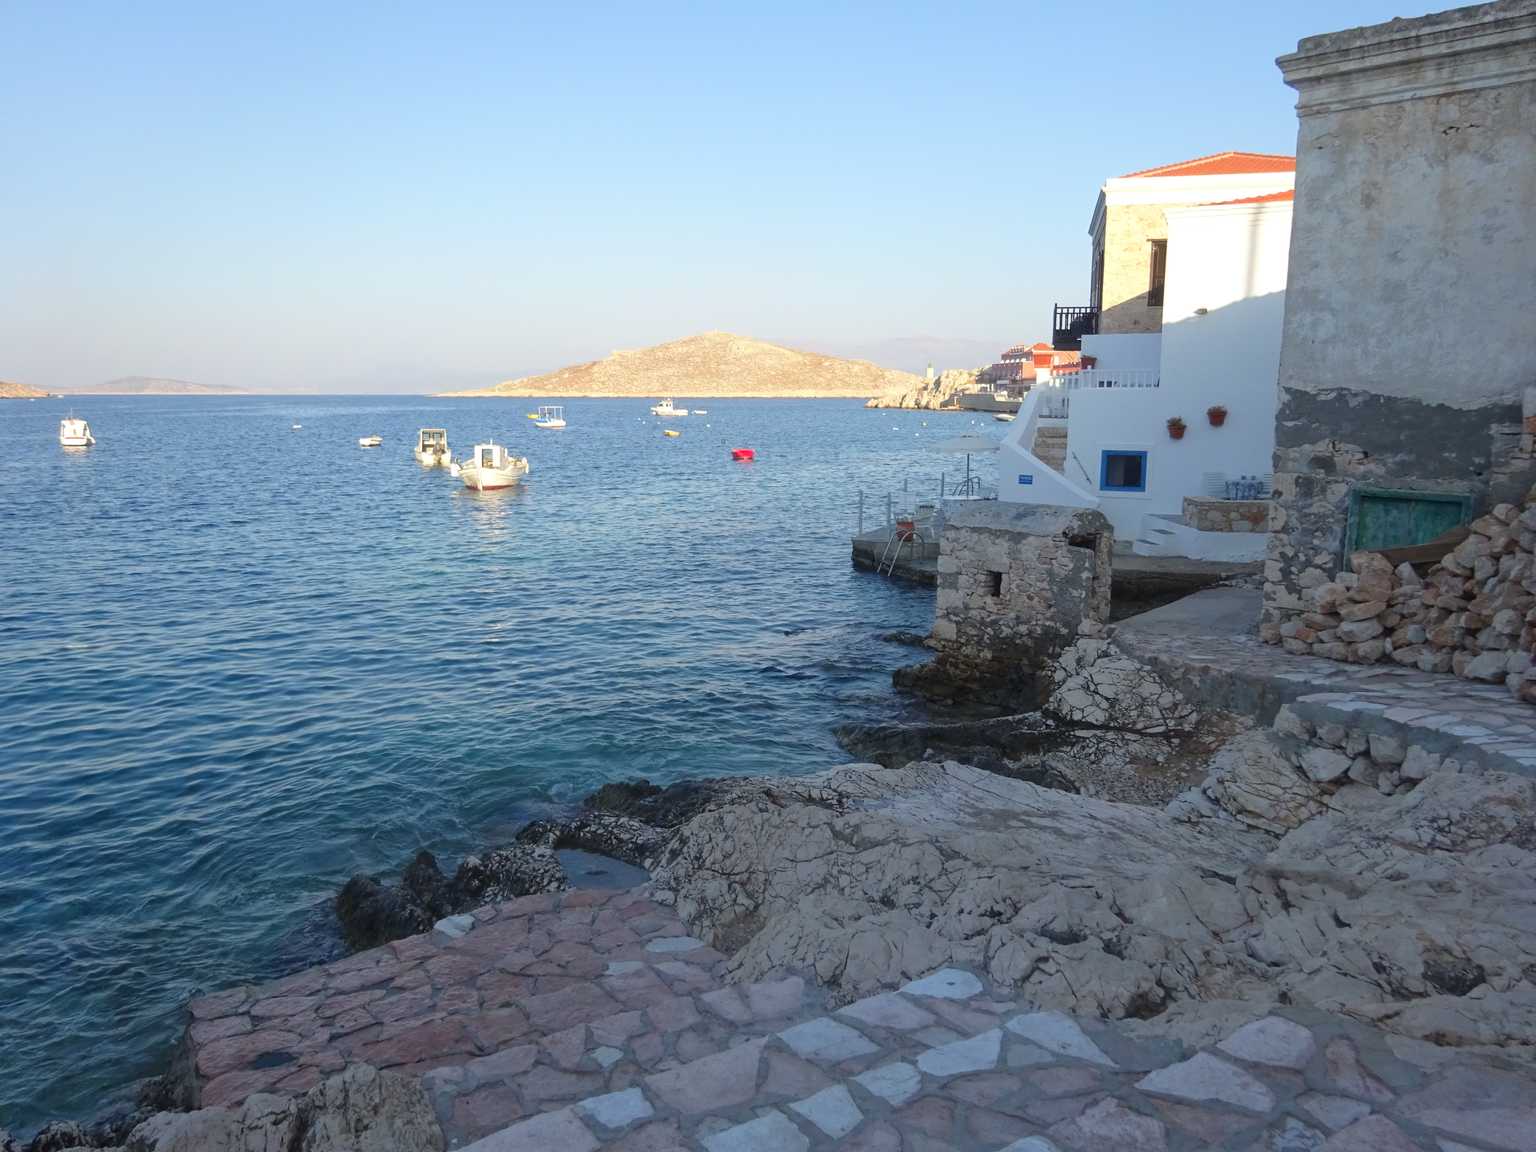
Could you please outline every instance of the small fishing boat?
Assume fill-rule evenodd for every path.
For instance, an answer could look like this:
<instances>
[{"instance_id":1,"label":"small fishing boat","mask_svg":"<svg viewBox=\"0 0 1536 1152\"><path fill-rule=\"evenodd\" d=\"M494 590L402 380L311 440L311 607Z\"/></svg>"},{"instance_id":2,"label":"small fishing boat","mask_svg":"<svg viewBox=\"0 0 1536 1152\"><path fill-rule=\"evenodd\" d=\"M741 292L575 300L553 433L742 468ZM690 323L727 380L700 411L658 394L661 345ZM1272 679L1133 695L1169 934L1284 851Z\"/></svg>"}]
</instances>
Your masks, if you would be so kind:
<instances>
[{"instance_id":1,"label":"small fishing boat","mask_svg":"<svg viewBox=\"0 0 1536 1152\"><path fill-rule=\"evenodd\" d=\"M88 447L95 444L95 439L91 432L87 421L82 418L67 416L60 421L59 432L59 441L62 446L71 447Z\"/></svg>"},{"instance_id":2,"label":"small fishing boat","mask_svg":"<svg viewBox=\"0 0 1536 1152\"><path fill-rule=\"evenodd\" d=\"M1012 413L996 413L994 416L994 421L1007 423L1016 420L1016 414Z\"/></svg>"},{"instance_id":3,"label":"small fishing boat","mask_svg":"<svg viewBox=\"0 0 1536 1152\"><path fill-rule=\"evenodd\" d=\"M542 429L562 429L566 427L566 421L563 414L563 406L541 406L538 411L535 426Z\"/></svg>"},{"instance_id":4,"label":"small fishing boat","mask_svg":"<svg viewBox=\"0 0 1536 1152\"><path fill-rule=\"evenodd\" d=\"M749 462L755 460L755 450L751 448L736 448L731 451L731 456L734 461L744 461Z\"/></svg>"},{"instance_id":5,"label":"small fishing boat","mask_svg":"<svg viewBox=\"0 0 1536 1152\"><path fill-rule=\"evenodd\" d=\"M449 465L451 459L446 430L438 428L423 428L418 430L418 440L414 453L415 458L421 465L429 467Z\"/></svg>"},{"instance_id":6,"label":"small fishing boat","mask_svg":"<svg viewBox=\"0 0 1536 1152\"><path fill-rule=\"evenodd\" d=\"M704 415L708 414L708 410L704 409L699 409L698 408L691 410L691 415Z\"/></svg>"},{"instance_id":7,"label":"small fishing boat","mask_svg":"<svg viewBox=\"0 0 1536 1152\"><path fill-rule=\"evenodd\" d=\"M466 487L478 491L502 489L515 485L531 471L527 458L510 456L505 447L490 442L475 445L473 453L466 461L450 464L450 472L461 479Z\"/></svg>"},{"instance_id":8,"label":"small fishing boat","mask_svg":"<svg viewBox=\"0 0 1536 1152\"><path fill-rule=\"evenodd\" d=\"M677 430L667 429L664 432L664 436L673 438L680 437L681 432Z\"/></svg>"},{"instance_id":9,"label":"small fishing boat","mask_svg":"<svg viewBox=\"0 0 1536 1152\"><path fill-rule=\"evenodd\" d=\"M383 442L382 436L378 435L359 437L358 443L360 447L367 448L373 448L380 447Z\"/></svg>"},{"instance_id":10,"label":"small fishing boat","mask_svg":"<svg viewBox=\"0 0 1536 1152\"><path fill-rule=\"evenodd\" d=\"M296 422L291 425L291 429L295 431L302 429L303 425Z\"/></svg>"},{"instance_id":11,"label":"small fishing boat","mask_svg":"<svg viewBox=\"0 0 1536 1152\"><path fill-rule=\"evenodd\" d=\"M685 417L689 415L689 409L675 407L671 398L666 398L650 408L650 413L655 416L664 417Z\"/></svg>"}]
</instances>

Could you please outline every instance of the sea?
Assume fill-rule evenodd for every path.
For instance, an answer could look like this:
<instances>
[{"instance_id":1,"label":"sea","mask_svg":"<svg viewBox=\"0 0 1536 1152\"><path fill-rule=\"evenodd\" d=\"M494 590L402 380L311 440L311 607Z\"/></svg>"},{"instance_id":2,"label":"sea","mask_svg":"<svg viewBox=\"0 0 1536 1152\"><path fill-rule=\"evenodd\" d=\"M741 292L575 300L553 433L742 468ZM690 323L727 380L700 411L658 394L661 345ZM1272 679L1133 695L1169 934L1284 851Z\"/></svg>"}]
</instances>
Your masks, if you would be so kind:
<instances>
[{"instance_id":1,"label":"sea","mask_svg":"<svg viewBox=\"0 0 1536 1152\"><path fill-rule=\"evenodd\" d=\"M865 410L857 400L685 400L708 411L662 425L642 400L565 400L566 430L539 431L527 417L539 400L376 396L196 396L0 400L0 1126L25 1133L50 1118L89 1118L168 1062L189 996L298 969L340 954L329 901L351 873L391 874L423 846L450 868L463 853L508 840L524 820L568 809L604 781L817 771L844 761L831 732L838 723L917 717L918 706L891 689L890 672L922 655L881 637L929 628L933 593L851 569L849 551L861 496L870 524L964 470L936 445L958 434L1002 435L987 415ZM531 460L527 482L508 491L479 494L410 455L418 427L444 427L457 454L490 437ZM97 445L62 449L56 424L68 412L89 419ZM732 462L734 447L754 447L755 462Z\"/></svg>"}]
</instances>

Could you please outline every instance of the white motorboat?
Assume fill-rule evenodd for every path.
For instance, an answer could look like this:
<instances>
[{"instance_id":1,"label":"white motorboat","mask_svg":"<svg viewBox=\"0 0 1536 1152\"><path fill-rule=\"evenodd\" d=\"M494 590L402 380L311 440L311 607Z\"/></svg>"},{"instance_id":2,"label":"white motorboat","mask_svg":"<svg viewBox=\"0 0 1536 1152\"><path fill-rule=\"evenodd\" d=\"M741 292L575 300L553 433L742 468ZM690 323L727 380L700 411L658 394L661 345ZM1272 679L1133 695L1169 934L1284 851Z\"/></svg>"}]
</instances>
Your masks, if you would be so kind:
<instances>
[{"instance_id":1,"label":"white motorboat","mask_svg":"<svg viewBox=\"0 0 1536 1152\"><path fill-rule=\"evenodd\" d=\"M704 415L708 414L708 410L704 409L696 409L691 410L691 415Z\"/></svg>"},{"instance_id":2,"label":"white motorboat","mask_svg":"<svg viewBox=\"0 0 1536 1152\"><path fill-rule=\"evenodd\" d=\"M563 406L539 406L535 426L544 429L564 429L567 425L563 413Z\"/></svg>"},{"instance_id":3,"label":"white motorboat","mask_svg":"<svg viewBox=\"0 0 1536 1152\"><path fill-rule=\"evenodd\" d=\"M373 448L380 447L383 442L382 436L378 435L369 435L371 436L360 437L358 441L359 446L365 448Z\"/></svg>"},{"instance_id":4,"label":"white motorboat","mask_svg":"<svg viewBox=\"0 0 1536 1152\"><path fill-rule=\"evenodd\" d=\"M689 415L689 409L675 407L671 398L666 398L650 408L651 415L662 417L685 417Z\"/></svg>"},{"instance_id":5,"label":"white motorboat","mask_svg":"<svg viewBox=\"0 0 1536 1152\"><path fill-rule=\"evenodd\" d=\"M998 422L1012 422L1017 419L1016 414L1012 413L1001 412L994 414L994 420Z\"/></svg>"},{"instance_id":6,"label":"white motorboat","mask_svg":"<svg viewBox=\"0 0 1536 1152\"><path fill-rule=\"evenodd\" d=\"M94 445L95 441L87 421L82 418L68 416L60 421L59 432L59 441L62 446L71 447L88 447Z\"/></svg>"},{"instance_id":7,"label":"white motorboat","mask_svg":"<svg viewBox=\"0 0 1536 1152\"><path fill-rule=\"evenodd\" d=\"M451 454L448 443L446 430L438 428L423 428L418 431L418 440L414 453L415 459L425 467L446 466L451 463Z\"/></svg>"},{"instance_id":8,"label":"white motorboat","mask_svg":"<svg viewBox=\"0 0 1536 1152\"><path fill-rule=\"evenodd\" d=\"M296 422L291 425L291 429L295 431L302 429L303 425Z\"/></svg>"},{"instance_id":9,"label":"white motorboat","mask_svg":"<svg viewBox=\"0 0 1536 1152\"><path fill-rule=\"evenodd\" d=\"M501 489L516 485L529 473L530 467L526 457L516 457L509 455L505 447L490 442L475 445L473 453L467 460L450 464L450 472L461 479L466 487L478 491Z\"/></svg>"}]
</instances>

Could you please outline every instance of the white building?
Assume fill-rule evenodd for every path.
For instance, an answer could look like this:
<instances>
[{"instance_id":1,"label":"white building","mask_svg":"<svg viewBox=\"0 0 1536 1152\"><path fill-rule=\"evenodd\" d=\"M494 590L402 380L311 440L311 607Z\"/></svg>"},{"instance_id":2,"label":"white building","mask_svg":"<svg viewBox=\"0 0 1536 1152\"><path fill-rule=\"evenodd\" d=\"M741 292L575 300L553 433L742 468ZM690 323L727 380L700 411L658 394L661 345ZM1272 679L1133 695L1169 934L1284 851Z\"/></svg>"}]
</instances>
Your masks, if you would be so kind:
<instances>
[{"instance_id":1,"label":"white building","mask_svg":"<svg viewBox=\"0 0 1536 1152\"><path fill-rule=\"evenodd\" d=\"M1113 523L1118 543L1144 554L1170 554L1227 560L1263 558L1263 508L1250 497L1272 469L1279 360L1295 173L1291 158L1229 152L1105 182L1089 229L1095 243L1090 307L1058 310L1055 346L1080 347L1084 369L1035 388L1006 437L1000 457L1000 499L1098 508ZM1058 473L1034 455L1037 432L1066 418L1066 457ZM1168 425L1175 417L1184 424L1178 439Z\"/></svg>"}]
</instances>

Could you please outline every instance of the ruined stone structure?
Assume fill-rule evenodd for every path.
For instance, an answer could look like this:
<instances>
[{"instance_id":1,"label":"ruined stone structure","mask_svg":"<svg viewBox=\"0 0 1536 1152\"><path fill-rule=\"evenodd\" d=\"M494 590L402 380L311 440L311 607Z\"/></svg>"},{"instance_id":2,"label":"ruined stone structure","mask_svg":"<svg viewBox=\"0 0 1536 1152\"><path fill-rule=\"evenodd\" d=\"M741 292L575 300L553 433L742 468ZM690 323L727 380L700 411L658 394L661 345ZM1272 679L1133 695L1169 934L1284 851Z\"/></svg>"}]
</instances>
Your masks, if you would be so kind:
<instances>
[{"instance_id":1,"label":"ruined stone structure","mask_svg":"<svg viewBox=\"0 0 1536 1152\"><path fill-rule=\"evenodd\" d=\"M1353 550L1422 543L1443 531L1445 517L1469 519L1502 502L1518 503L1533 479L1530 429L1536 426L1536 344L1529 337L1536 290L1536 1L1505 1L1306 39L1278 64L1299 95L1296 202L1280 372L1280 394L1264 616L1273 625L1309 610L1307 587L1326 582Z\"/></svg>"},{"instance_id":2,"label":"ruined stone structure","mask_svg":"<svg viewBox=\"0 0 1536 1152\"><path fill-rule=\"evenodd\" d=\"M1072 642L1082 621L1104 622L1109 616L1113 530L1103 515L1093 510L980 501L963 503L951 511L941 537L935 617L932 634L940 649L937 661L907 672L906 684L932 695L957 695L1028 707L1038 703L1037 681L1045 667Z\"/></svg>"}]
</instances>

